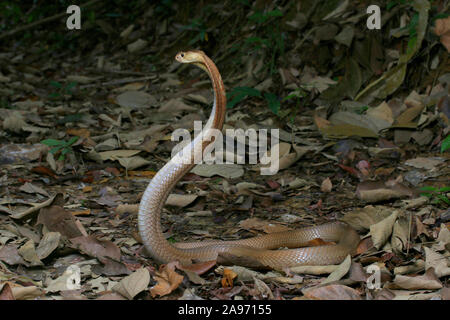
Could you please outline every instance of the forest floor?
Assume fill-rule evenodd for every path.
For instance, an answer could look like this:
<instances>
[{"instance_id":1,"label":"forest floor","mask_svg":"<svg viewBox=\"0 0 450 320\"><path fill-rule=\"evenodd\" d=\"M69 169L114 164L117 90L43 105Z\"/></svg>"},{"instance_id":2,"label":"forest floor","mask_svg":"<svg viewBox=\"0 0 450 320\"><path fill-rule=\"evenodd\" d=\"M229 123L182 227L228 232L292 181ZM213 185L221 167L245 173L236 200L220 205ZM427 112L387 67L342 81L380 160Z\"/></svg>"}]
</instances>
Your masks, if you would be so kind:
<instances>
[{"instance_id":1,"label":"forest floor","mask_svg":"<svg viewBox=\"0 0 450 320\"><path fill-rule=\"evenodd\" d=\"M147 5L138 1L132 17L111 20L111 6L90 8L97 14L84 25L81 32L61 37L56 36L68 31L45 23L5 39L0 46L0 224L0 299L341 299L449 299L450 251L450 159L449 148L450 26L447 1L437 1L431 8L423 1L382 8L386 13L381 31L363 30L366 22L365 2L353 7L314 5L301 9L292 1L266 4L206 4L201 10L191 5ZM224 80L228 101L225 129L279 129L280 169L275 175L261 175L258 164L198 165L177 184L162 213L162 230L169 241L233 240L340 220L356 228L362 239L355 255L336 266L307 266L273 270L260 270L216 263L185 268L176 261L161 266L145 253L137 228L137 209L144 190L157 171L168 161L177 142L170 139L174 129L194 130L193 121L208 119L213 99L210 80L202 70L175 62L175 53L192 48L203 49L216 63Z\"/></svg>"}]
</instances>

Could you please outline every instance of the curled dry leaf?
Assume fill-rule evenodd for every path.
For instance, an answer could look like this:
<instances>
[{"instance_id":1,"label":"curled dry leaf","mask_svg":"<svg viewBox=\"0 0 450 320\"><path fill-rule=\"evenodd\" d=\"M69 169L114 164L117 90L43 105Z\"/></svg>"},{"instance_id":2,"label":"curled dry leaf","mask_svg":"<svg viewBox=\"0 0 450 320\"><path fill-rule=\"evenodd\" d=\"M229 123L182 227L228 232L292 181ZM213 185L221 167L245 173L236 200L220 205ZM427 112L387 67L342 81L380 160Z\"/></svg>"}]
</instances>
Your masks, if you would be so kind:
<instances>
[{"instance_id":1,"label":"curled dry leaf","mask_svg":"<svg viewBox=\"0 0 450 320\"><path fill-rule=\"evenodd\" d=\"M141 268L124 278L112 288L112 290L131 300L138 294L147 288L150 282L150 275L149 271L145 268Z\"/></svg>"},{"instance_id":2,"label":"curled dry leaf","mask_svg":"<svg viewBox=\"0 0 450 320\"><path fill-rule=\"evenodd\" d=\"M24 259L23 259L19 253L17 248L16 245L12 244L8 244L0 248L0 261L2 261L8 264L8 265L27 264Z\"/></svg>"},{"instance_id":3,"label":"curled dry leaf","mask_svg":"<svg viewBox=\"0 0 450 320\"><path fill-rule=\"evenodd\" d=\"M370 228L370 226L381 221L392 214L392 208L383 206L376 206L368 205L361 209L357 209L349 212L340 220L347 223L354 228L359 231L364 231Z\"/></svg>"},{"instance_id":4,"label":"curled dry leaf","mask_svg":"<svg viewBox=\"0 0 450 320\"><path fill-rule=\"evenodd\" d=\"M45 294L42 289L36 286L13 286L11 289L14 296L15 300L32 300Z\"/></svg>"},{"instance_id":5,"label":"curled dry leaf","mask_svg":"<svg viewBox=\"0 0 450 320\"><path fill-rule=\"evenodd\" d=\"M239 226L244 229L249 230L259 230L263 231L267 233L272 233L274 232L287 231L291 229L287 227L279 224L272 223L269 221L262 220L258 218L248 218L250 219L246 219L239 222Z\"/></svg>"},{"instance_id":6,"label":"curled dry leaf","mask_svg":"<svg viewBox=\"0 0 450 320\"><path fill-rule=\"evenodd\" d=\"M191 172L203 177L211 177L215 175L218 175L228 179L234 179L240 177L244 174L244 169L241 165L233 164L197 164L191 171Z\"/></svg>"},{"instance_id":7,"label":"curled dry leaf","mask_svg":"<svg viewBox=\"0 0 450 320\"><path fill-rule=\"evenodd\" d=\"M109 257L117 261L120 261L121 252L119 248L112 242L108 240L102 240L98 239L93 236L83 236L70 239L70 242L80 249L82 251L90 256L99 258L104 257Z\"/></svg>"},{"instance_id":8,"label":"curled dry leaf","mask_svg":"<svg viewBox=\"0 0 450 320\"><path fill-rule=\"evenodd\" d=\"M156 104L156 99L151 95L142 91L126 91L117 96L116 99L117 104L123 107L137 109L147 107Z\"/></svg>"},{"instance_id":9,"label":"curled dry leaf","mask_svg":"<svg viewBox=\"0 0 450 320\"><path fill-rule=\"evenodd\" d=\"M43 237L39 243L38 248L37 246L36 252L39 259L43 259L49 256L58 246L60 242L61 234L58 232L47 232Z\"/></svg>"},{"instance_id":10,"label":"curled dry leaf","mask_svg":"<svg viewBox=\"0 0 450 320\"><path fill-rule=\"evenodd\" d=\"M71 214L60 206L54 204L53 206L46 208L41 209L37 220L37 224L43 224L50 231L55 232L59 232L63 236L69 239L81 236L86 233L85 232L84 228L80 230L82 228L81 224L77 223L78 220Z\"/></svg>"},{"instance_id":11,"label":"curled dry leaf","mask_svg":"<svg viewBox=\"0 0 450 320\"><path fill-rule=\"evenodd\" d=\"M394 279L393 284L400 288L410 290L418 290L422 289L433 290L442 288L443 286L434 272L434 270L432 267L427 270L425 274L420 276L411 276L397 275Z\"/></svg>"},{"instance_id":12,"label":"curled dry leaf","mask_svg":"<svg viewBox=\"0 0 450 320\"><path fill-rule=\"evenodd\" d=\"M316 300L361 300L360 293L356 290L347 286L336 284L332 285L329 285L317 287L312 288L304 292L305 297L309 299Z\"/></svg>"},{"instance_id":13,"label":"curled dry leaf","mask_svg":"<svg viewBox=\"0 0 450 320\"><path fill-rule=\"evenodd\" d=\"M349 254L342 263L338 266L336 270L335 270L325 279L321 282L321 284L325 284L340 280L341 278L347 274L350 269L351 263L351 257Z\"/></svg>"},{"instance_id":14,"label":"curled dry leaf","mask_svg":"<svg viewBox=\"0 0 450 320\"><path fill-rule=\"evenodd\" d=\"M198 196L193 194L170 194L166 202L166 205L170 205L180 207L184 207L192 203Z\"/></svg>"},{"instance_id":15,"label":"curled dry leaf","mask_svg":"<svg viewBox=\"0 0 450 320\"><path fill-rule=\"evenodd\" d=\"M398 182L394 182L388 181L389 182L375 181L364 181L358 185L356 190L356 194L361 200L372 203L386 200L405 197L412 196L413 194L412 190Z\"/></svg>"},{"instance_id":16,"label":"curled dry leaf","mask_svg":"<svg viewBox=\"0 0 450 320\"><path fill-rule=\"evenodd\" d=\"M273 300L274 298L272 291L266 283L260 279L256 278L254 278L254 288L256 295L261 297L263 299L268 299Z\"/></svg>"},{"instance_id":17,"label":"curled dry leaf","mask_svg":"<svg viewBox=\"0 0 450 320\"><path fill-rule=\"evenodd\" d=\"M15 300L15 298L10 285L7 281L6 284L5 282L2 288L0 284L0 301L9 300Z\"/></svg>"},{"instance_id":18,"label":"curled dry leaf","mask_svg":"<svg viewBox=\"0 0 450 320\"><path fill-rule=\"evenodd\" d=\"M237 275L232 269L226 268L223 271L223 276L221 280L221 283L222 287L233 287L233 282Z\"/></svg>"},{"instance_id":19,"label":"curled dry leaf","mask_svg":"<svg viewBox=\"0 0 450 320\"><path fill-rule=\"evenodd\" d=\"M55 199L56 195L54 195L47 200L41 203L29 203L26 205L31 205L31 207L27 209L23 210L12 210L8 208L1 205L0 206L0 211L3 211L9 214L12 218L16 219L20 219L45 207L50 205L53 201Z\"/></svg>"},{"instance_id":20,"label":"curled dry leaf","mask_svg":"<svg viewBox=\"0 0 450 320\"><path fill-rule=\"evenodd\" d=\"M32 267L33 266L38 266L43 265L42 261L39 258L37 254L35 248L33 240L29 240L22 246L18 249L19 254L23 257L23 259L30 263Z\"/></svg>"},{"instance_id":21,"label":"curled dry leaf","mask_svg":"<svg viewBox=\"0 0 450 320\"><path fill-rule=\"evenodd\" d=\"M398 212L394 211L390 216L377 223L370 226L370 234L372 237L373 245L379 250L388 240L392 233L394 224L397 219Z\"/></svg>"},{"instance_id":22,"label":"curled dry leaf","mask_svg":"<svg viewBox=\"0 0 450 320\"><path fill-rule=\"evenodd\" d=\"M157 282L157 284L149 289L152 297L156 297L157 295L162 296L169 294L178 287L183 280L184 277L176 272L175 269L177 262L171 262L167 264L160 267L159 271L156 271L154 278Z\"/></svg>"},{"instance_id":23,"label":"curled dry leaf","mask_svg":"<svg viewBox=\"0 0 450 320\"><path fill-rule=\"evenodd\" d=\"M434 268L435 273L437 276L439 278L450 275L450 262L448 257L446 257L442 254L438 253L431 249L427 247L424 247L426 259L425 260L425 269L427 270L430 268Z\"/></svg>"}]
</instances>

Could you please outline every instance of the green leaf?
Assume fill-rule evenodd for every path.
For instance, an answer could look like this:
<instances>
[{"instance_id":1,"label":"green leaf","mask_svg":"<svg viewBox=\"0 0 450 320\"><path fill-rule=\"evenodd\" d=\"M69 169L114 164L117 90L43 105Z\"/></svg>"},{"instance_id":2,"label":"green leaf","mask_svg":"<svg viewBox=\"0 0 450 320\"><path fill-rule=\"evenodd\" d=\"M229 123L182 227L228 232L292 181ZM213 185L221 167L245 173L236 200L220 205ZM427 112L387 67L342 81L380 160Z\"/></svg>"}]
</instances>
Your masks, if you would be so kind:
<instances>
[{"instance_id":1,"label":"green leaf","mask_svg":"<svg viewBox=\"0 0 450 320\"><path fill-rule=\"evenodd\" d=\"M450 192L450 186L445 186L447 187L443 187L438 190L438 192L447 193L445 192Z\"/></svg>"},{"instance_id":2,"label":"green leaf","mask_svg":"<svg viewBox=\"0 0 450 320\"><path fill-rule=\"evenodd\" d=\"M259 97L261 97L261 93L259 90L249 87L235 87L230 93L231 95L236 94L243 94L254 97L254 96Z\"/></svg>"},{"instance_id":3,"label":"green leaf","mask_svg":"<svg viewBox=\"0 0 450 320\"><path fill-rule=\"evenodd\" d=\"M71 82L67 84L65 88L66 93L67 93L71 94L71 90L77 85L77 82Z\"/></svg>"},{"instance_id":4,"label":"green leaf","mask_svg":"<svg viewBox=\"0 0 450 320\"><path fill-rule=\"evenodd\" d=\"M420 190L423 191L435 192L437 189L436 187L428 186L423 186L425 187L421 187Z\"/></svg>"},{"instance_id":5,"label":"green leaf","mask_svg":"<svg viewBox=\"0 0 450 320\"><path fill-rule=\"evenodd\" d=\"M244 99L248 96L255 97L261 97L261 92L256 89L248 87L234 87L232 91L227 94L227 99L230 99L229 100L227 104L227 108L231 108L238 103Z\"/></svg>"},{"instance_id":6,"label":"green leaf","mask_svg":"<svg viewBox=\"0 0 450 320\"><path fill-rule=\"evenodd\" d=\"M280 108L280 102L278 98L275 94L271 93L265 93L264 96L268 103L270 109L274 114L278 114L278 112Z\"/></svg>"},{"instance_id":7,"label":"green leaf","mask_svg":"<svg viewBox=\"0 0 450 320\"><path fill-rule=\"evenodd\" d=\"M62 89L62 84L60 82L56 81L51 81L50 84L52 86L60 89L61 87Z\"/></svg>"},{"instance_id":8,"label":"green leaf","mask_svg":"<svg viewBox=\"0 0 450 320\"><path fill-rule=\"evenodd\" d=\"M232 99L227 102L227 108L232 108L238 103L242 101L248 95L244 94L241 94L237 95Z\"/></svg>"},{"instance_id":9,"label":"green leaf","mask_svg":"<svg viewBox=\"0 0 450 320\"><path fill-rule=\"evenodd\" d=\"M450 134L442 141L441 148L441 153L445 152L446 150L450 149Z\"/></svg>"},{"instance_id":10,"label":"green leaf","mask_svg":"<svg viewBox=\"0 0 450 320\"><path fill-rule=\"evenodd\" d=\"M436 197L440 200L448 205L450 205L450 199L443 195L437 195Z\"/></svg>"},{"instance_id":11,"label":"green leaf","mask_svg":"<svg viewBox=\"0 0 450 320\"><path fill-rule=\"evenodd\" d=\"M57 152L63 148L63 146L57 146L59 147L55 147L50 150L50 153L53 154L57 153Z\"/></svg>"},{"instance_id":12,"label":"green leaf","mask_svg":"<svg viewBox=\"0 0 450 320\"><path fill-rule=\"evenodd\" d=\"M68 153L74 151L70 148L66 148L68 147L64 148L63 147L61 154L62 155L64 155Z\"/></svg>"},{"instance_id":13,"label":"green leaf","mask_svg":"<svg viewBox=\"0 0 450 320\"><path fill-rule=\"evenodd\" d=\"M79 138L78 136L75 136L73 137L64 145L69 146L75 143Z\"/></svg>"},{"instance_id":14,"label":"green leaf","mask_svg":"<svg viewBox=\"0 0 450 320\"><path fill-rule=\"evenodd\" d=\"M42 140L41 143L42 144L49 146L61 146L65 145L65 141L53 139L45 139L47 140Z\"/></svg>"},{"instance_id":15,"label":"green leaf","mask_svg":"<svg viewBox=\"0 0 450 320\"><path fill-rule=\"evenodd\" d=\"M432 194L430 193L420 193L420 196L424 196L430 198L432 197Z\"/></svg>"}]
</instances>

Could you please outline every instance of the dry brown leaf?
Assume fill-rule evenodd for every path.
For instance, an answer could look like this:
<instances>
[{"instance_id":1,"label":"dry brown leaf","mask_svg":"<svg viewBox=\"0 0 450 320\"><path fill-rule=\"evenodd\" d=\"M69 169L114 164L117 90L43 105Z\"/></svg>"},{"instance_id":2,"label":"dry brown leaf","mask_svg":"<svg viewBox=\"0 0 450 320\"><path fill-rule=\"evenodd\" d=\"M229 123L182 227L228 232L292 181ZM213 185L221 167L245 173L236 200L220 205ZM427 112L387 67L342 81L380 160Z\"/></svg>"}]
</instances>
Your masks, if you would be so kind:
<instances>
[{"instance_id":1,"label":"dry brown leaf","mask_svg":"<svg viewBox=\"0 0 450 320\"><path fill-rule=\"evenodd\" d=\"M152 297L156 297L157 295L162 296L169 294L174 290L180 285L184 278L184 277L176 272L175 269L177 262L172 262L161 266L159 270L155 274L154 278L157 282L157 284L149 289Z\"/></svg>"},{"instance_id":2,"label":"dry brown leaf","mask_svg":"<svg viewBox=\"0 0 450 320\"><path fill-rule=\"evenodd\" d=\"M0 287L0 301L7 300L15 300L15 298L10 285L7 281L3 286L3 288Z\"/></svg>"},{"instance_id":3,"label":"dry brown leaf","mask_svg":"<svg viewBox=\"0 0 450 320\"><path fill-rule=\"evenodd\" d=\"M351 265L351 256L349 254L341 264L339 264L338 268L331 273L328 277L321 282L321 284L331 283L332 282L340 280L343 277L347 274L350 269Z\"/></svg>"},{"instance_id":4,"label":"dry brown leaf","mask_svg":"<svg viewBox=\"0 0 450 320\"><path fill-rule=\"evenodd\" d=\"M18 249L19 254L21 255L23 259L30 263L33 266L38 266L43 265L42 261L39 258L37 254L35 248L34 243L31 239L23 245Z\"/></svg>"},{"instance_id":5,"label":"dry brown leaf","mask_svg":"<svg viewBox=\"0 0 450 320\"><path fill-rule=\"evenodd\" d=\"M37 220L37 224L43 224L50 231L55 232L59 232L63 236L69 239L77 237L82 236L84 230L80 230L81 225L76 223L76 218L72 214L65 210L61 206L55 205L47 208L41 209Z\"/></svg>"},{"instance_id":6,"label":"dry brown leaf","mask_svg":"<svg viewBox=\"0 0 450 320\"><path fill-rule=\"evenodd\" d=\"M450 52L450 17L446 17L448 18L436 19L435 24L435 29L434 31L436 35L440 36L440 40L442 44L446 47L447 51Z\"/></svg>"},{"instance_id":7,"label":"dry brown leaf","mask_svg":"<svg viewBox=\"0 0 450 320\"><path fill-rule=\"evenodd\" d=\"M330 179L331 178L327 178L323 180L321 186L321 191L324 192L328 193L331 192L332 188L332 183Z\"/></svg>"},{"instance_id":8,"label":"dry brown leaf","mask_svg":"<svg viewBox=\"0 0 450 320\"><path fill-rule=\"evenodd\" d=\"M312 288L304 292L305 297L314 300L361 300L360 293L356 290L347 286L336 284L333 285L321 286L320 287Z\"/></svg>"},{"instance_id":9,"label":"dry brown leaf","mask_svg":"<svg viewBox=\"0 0 450 320\"><path fill-rule=\"evenodd\" d=\"M225 268L223 271L223 276L221 280L221 283L222 287L233 287L233 282L237 275L234 271L228 268Z\"/></svg>"},{"instance_id":10,"label":"dry brown leaf","mask_svg":"<svg viewBox=\"0 0 450 320\"><path fill-rule=\"evenodd\" d=\"M398 213L396 210L390 216L377 223L370 226L370 234L372 238L373 243L376 248L379 249L384 245L392 234L394 224L397 219Z\"/></svg>"},{"instance_id":11,"label":"dry brown leaf","mask_svg":"<svg viewBox=\"0 0 450 320\"><path fill-rule=\"evenodd\" d=\"M130 300L134 298L138 294L147 288L150 282L150 276L149 271L145 268L140 268L131 274L125 277L111 289L115 291Z\"/></svg>"},{"instance_id":12,"label":"dry brown leaf","mask_svg":"<svg viewBox=\"0 0 450 320\"><path fill-rule=\"evenodd\" d=\"M267 233L272 233L274 232L287 231L291 229L287 227L270 221L262 220L258 218L249 218L239 222L239 227L240 227L247 230L259 230L263 231Z\"/></svg>"},{"instance_id":13,"label":"dry brown leaf","mask_svg":"<svg viewBox=\"0 0 450 320\"><path fill-rule=\"evenodd\" d=\"M198 196L194 194L170 194L166 202L166 205L168 205L180 207L184 207L192 203Z\"/></svg>"},{"instance_id":14,"label":"dry brown leaf","mask_svg":"<svg viewBox=\"0 0 450 320\"><path fill-rule=\"evenodd\" d=\"M360 199L370 203L399 198L405 197L412 196L413 191L409 188L400 183L392 183L389 181L385 182L381 181L364 181L357 185L356 194Z\"/></svg>"},{"instance_id":15,"label":"dry brown leaf","mask_svg":"<svg viewBox=\"0 0 450 320\"><path fill-rule=\"evenodd\" d=\"M393 281L393 284L402 289L415 290L425 289L432 290L439 289L443 287L442 283L439 280L435 274L433 268L429 268L424 275L418 276L412 276L396 275Z\"/></svg>"},{"instance_id":16,"label":"dry brown leaf","mask_svg":"<svg viewBox=\"0 0 450 320\"><path fill-rule=\"evenodd\" d=\"M450 264L449 259L442 254L438 253L431 249L427 247L424 247L426 257L425 264L425 269L427 270L430 268L434 268L435 273L437 276L439 278L450 275Z\"/></svg>"},{"instance_id":17,"label":"dry brown leaf","mask_svg":"<svg viewBox=\"0 0 450 320\"><path fill-rule=\"evenodd\" d=\"M120 261L121 252L119 247L112 242L108 240L102 240L98 239L93 236L83 236L70 239L70 242L80 249L82 251L90 256L100 258L105 257L109 257L117 261Z\"/></svg>"}]
</instances>

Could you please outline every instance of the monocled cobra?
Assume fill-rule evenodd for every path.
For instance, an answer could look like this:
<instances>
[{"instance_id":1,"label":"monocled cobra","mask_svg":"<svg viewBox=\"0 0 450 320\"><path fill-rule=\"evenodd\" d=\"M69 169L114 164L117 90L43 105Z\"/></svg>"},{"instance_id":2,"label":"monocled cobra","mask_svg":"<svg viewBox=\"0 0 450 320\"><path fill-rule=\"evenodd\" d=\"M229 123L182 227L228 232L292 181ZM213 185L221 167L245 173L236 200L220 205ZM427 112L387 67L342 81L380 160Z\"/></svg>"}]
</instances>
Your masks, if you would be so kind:
<instances>
[{"instance_id":1,"label":"monocled cobra","mask_svg":"<svg viewBox=\"0 0 450 320\"><path fill-rule=\"evenodd\" d=\"M203 262L216 260L220 254L236 257L244 257L243 261L252 261L269 268L280 269L287 267L303 265L323 265L340 263L349 254L353 254L359 242L359 236L354 229L344 223L338 222L331 223L289 231L273 233L246 239L233 241L214 241L171 244L165 238L162 232L160 221L161 212L170 192L179 180L195 166L194 161L195 154L201 155L206 147L211 143L211 129L221 130L225 119L226 103L225 89L219 71L211 59L202 51L179 52L174 59L181 63L194 64L207 72L212 82L214 93L214 102L211 114L202 132L179 152L164 166L156 174L147 187L141 199L138 216L138 225L141 238L149 254L159 262L166 263L178 260L181 264L186 265L196 262ZM317 238L334 243L321 246L304 247L312 240ZM290 249L278 249L284 247Z\"/></svg>"}]
</instances>

